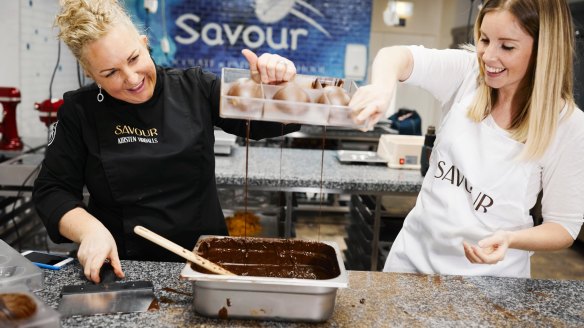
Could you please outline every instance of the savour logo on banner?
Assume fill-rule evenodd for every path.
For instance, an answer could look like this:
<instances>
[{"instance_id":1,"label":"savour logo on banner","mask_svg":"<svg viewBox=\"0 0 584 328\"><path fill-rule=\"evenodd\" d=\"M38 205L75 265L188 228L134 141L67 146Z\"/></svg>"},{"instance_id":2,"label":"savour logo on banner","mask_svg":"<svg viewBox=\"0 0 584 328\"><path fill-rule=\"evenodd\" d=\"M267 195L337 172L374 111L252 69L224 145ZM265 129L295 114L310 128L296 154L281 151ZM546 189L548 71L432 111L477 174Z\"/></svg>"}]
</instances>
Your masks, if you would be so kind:
<instances>
[{"instance_id":1,"label":"savour logo on banner","mask_svg":"<svg viewBox=\"0 0 584 328\"><path fill-rule=\"evenodd\" d=\"M364 80L367 63L367 50L369 43L371 23L371 0L338 0L334 1L300 0L158 0L156 11L152 13L145 10L145 0L125 0L125 5L135 22L142 25L149 37L155 61L160 65L178 67L200 66L219 75L223 67L248 68L247 63L240 52L246 47L259 54L267 52L280 54L294 61L301 74L341 77L350 77L356 80Z\"/></svg>"}]
</instances>

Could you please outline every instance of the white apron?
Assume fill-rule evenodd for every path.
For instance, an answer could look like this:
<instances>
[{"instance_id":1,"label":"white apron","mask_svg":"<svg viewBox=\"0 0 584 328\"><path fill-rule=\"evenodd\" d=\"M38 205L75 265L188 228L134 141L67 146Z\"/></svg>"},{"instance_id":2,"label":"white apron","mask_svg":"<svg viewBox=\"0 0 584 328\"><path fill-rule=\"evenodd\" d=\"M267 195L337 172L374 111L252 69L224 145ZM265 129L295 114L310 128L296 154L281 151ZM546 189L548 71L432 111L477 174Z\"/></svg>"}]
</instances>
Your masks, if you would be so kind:
<instances>
[{"instance_id":1,"label":"white apron","mask_svg":"<svg viewBox=\"0 0 584 328\"><path fill-rule=\"evenodd\" d=\"M474 244L498 230L517 230L533 227L533 221L525 202L529 178L536 166L533 162L520 162L517 157L524 145L511 139L504 130L498 127L490 116L482 122L474 123L466 117L468 103L474 98L472 93L452 108L444 119L431 156L429 169L426 175L414 209L409 213L399 234L394 242L383 271L432 273L458 275L476 275L530 277L530 252L512 249L508 250L504 260L492 265L470 263L464 255L463 240Z\"/></svg>"}]
</instances>

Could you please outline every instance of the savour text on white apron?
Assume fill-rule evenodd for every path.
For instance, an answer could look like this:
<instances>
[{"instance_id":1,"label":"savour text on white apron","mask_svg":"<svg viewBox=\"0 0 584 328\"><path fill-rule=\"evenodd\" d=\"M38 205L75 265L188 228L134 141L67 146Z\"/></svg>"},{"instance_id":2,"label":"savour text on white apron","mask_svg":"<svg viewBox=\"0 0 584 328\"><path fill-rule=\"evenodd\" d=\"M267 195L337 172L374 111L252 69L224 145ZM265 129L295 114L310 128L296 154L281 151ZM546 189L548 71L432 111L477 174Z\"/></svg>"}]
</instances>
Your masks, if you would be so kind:
<instances>
[{"instance_id":1,"label":"savour text on white apron","mask_svg":"<svg viewBox=\"0 0 584 328\"><path fill-rule=\"evenodd\" d=\"M468 181L468 180L460 171L455 165L448 164L444 161L439 161L437 166L437 170L434 178L444 181L449 181L452 185L463 189L470 194L472 193L473 187ZM473 208L478 212L481 208L484 214L487 212L487 208L492 206L494 202L493 198L483 192L479 192L479 194L474 198L473 203Z\"/></svg>"}]
</instances>

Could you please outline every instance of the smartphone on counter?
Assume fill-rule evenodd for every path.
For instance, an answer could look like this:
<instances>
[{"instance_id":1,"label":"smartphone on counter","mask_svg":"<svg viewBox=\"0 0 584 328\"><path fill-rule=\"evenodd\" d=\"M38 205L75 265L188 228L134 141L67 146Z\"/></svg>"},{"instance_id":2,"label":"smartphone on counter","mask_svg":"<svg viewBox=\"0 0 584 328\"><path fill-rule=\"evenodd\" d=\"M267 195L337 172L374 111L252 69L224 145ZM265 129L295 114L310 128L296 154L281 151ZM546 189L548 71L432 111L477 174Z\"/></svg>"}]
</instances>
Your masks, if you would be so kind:
<instances>
[{"instance_id":1,"label":"smartphone on counter","mask_svg":"<svg viewBox=\"0 0 584 328\"><path fill-rule=\"evenodd\" d=\"M73 261L72 257L36 251L29 250L21 253L21 254L36 265L42 268L54 270L58 270L65 265Z\"/></svg>"}]
</instances>

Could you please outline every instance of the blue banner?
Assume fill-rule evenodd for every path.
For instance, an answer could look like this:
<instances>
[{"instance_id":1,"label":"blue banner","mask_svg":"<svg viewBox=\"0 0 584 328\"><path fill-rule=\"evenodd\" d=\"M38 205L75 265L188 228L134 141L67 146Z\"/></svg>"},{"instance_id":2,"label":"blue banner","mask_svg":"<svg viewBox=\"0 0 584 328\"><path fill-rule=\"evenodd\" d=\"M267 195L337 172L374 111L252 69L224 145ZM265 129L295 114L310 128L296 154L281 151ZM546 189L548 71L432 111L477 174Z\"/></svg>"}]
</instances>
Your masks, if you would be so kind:
<instances>
[{"instance_id":1,"label":"blue banner","mask_svg":"<svg viewBox=\"0 0 584 328\"><path fill-rule=\"evenodd\" d=\"M242 49L247 48L259 54L267 52L279 54L294 61L299 73L313 75L351 78L358 81L365 80L371 24L371 0L348 0L326 1L291 0L126 0L125 4L134 21L144 29L149 38L153 56L157 64L182 68L194 66L200 66L219 75L222 67L247 68L247 62L241 54ZM151 13L145 9L145 3L155 5L156 11Z\"/></svg>"}]
</instances>

